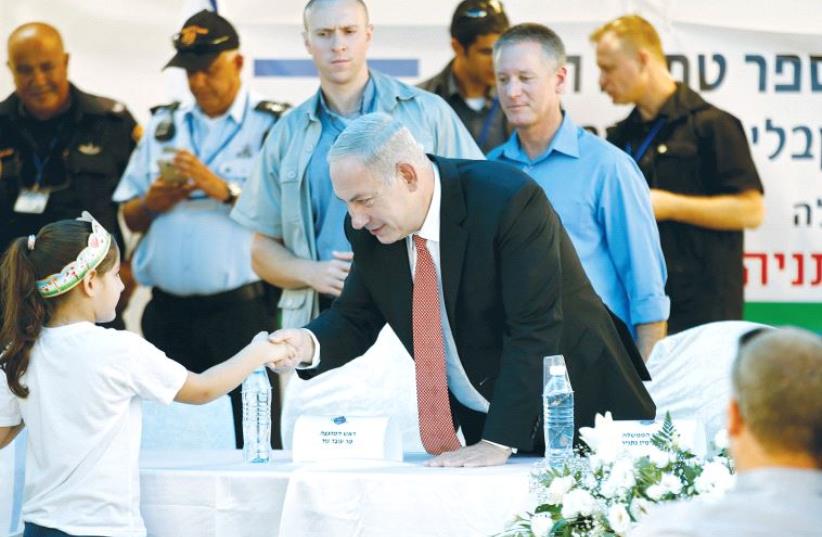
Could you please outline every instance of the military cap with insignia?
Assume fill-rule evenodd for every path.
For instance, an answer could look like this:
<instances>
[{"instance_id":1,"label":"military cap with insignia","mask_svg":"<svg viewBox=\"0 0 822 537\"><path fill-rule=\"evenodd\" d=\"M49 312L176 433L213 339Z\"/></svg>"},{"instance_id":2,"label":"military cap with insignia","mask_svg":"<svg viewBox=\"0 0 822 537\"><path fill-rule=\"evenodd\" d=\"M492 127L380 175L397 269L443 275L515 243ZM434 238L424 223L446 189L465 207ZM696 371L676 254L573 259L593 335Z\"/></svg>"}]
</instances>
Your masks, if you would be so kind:
<instances>
[{"instance_id":1,"label":"military cap with insignia","mask_svg":"<svg viewBox=\"0 0 822 537\"><path fill-rule=\"evenodd\" d=\"M173 43L177 53L164 67L179 67L191 71L206 70L221 52L239 49L239 37L235 29L225 18L214 12L206 10L202 10L186 20L181 30L173 36Z\"/></svg>"}]
</instances>

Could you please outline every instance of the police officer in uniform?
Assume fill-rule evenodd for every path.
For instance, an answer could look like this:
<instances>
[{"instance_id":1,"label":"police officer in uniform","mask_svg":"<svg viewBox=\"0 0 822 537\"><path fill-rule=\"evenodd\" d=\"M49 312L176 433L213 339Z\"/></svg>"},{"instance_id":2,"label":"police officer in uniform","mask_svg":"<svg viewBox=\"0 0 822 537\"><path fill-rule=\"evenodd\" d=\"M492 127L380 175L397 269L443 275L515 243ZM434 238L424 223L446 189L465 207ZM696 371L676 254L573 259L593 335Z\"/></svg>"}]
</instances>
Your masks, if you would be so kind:
<instances>
[{"instance_id":1,"label":"police officer in uniform","mask_svg":"<svg viewBox=\"0 0 822 537\"><path fill-rule=\"evenodd\" d=\"M8 39L8 65L14 78L15 92L0 103L0 248L3 252L13 238L35 233L47 223L76 216L85 209L112 232L123 250L122 236L117 223L117 204L110 199L139 136L139 128L131 114L121 103L83 92L68 81L67 71L69 56L64 50L62 39L57 29L42 23L27 23L15 29ZM119 315L113 326L123 327Z\"/></svg>"},{"instance_id":2,"label":"police officer in uniform","mask_svg":"<svg viewBox=\"0 0 822 537\"><path fill-rule=\"evenodd\" d=\"M143 233L133 258L134 275L139 284L154 287L141 321L145 338L189 369L199 373L236 353L259 331L275 329L276 294L253 272L250 253L252 233L228 217L266 134L287 106L257 98L240 83L243 57L239 52L239 38L233 26L218 14L204 10L189 18L173 39L177 53L165 66L185 68L195 102L157 107L112 199L123 204L125 224L133 231ZM280 447L278 377L272 373L272 434L274 447ZM231 393L237 448L242 446L241 395L239 389Z\"/></svg>"}]
</instances>

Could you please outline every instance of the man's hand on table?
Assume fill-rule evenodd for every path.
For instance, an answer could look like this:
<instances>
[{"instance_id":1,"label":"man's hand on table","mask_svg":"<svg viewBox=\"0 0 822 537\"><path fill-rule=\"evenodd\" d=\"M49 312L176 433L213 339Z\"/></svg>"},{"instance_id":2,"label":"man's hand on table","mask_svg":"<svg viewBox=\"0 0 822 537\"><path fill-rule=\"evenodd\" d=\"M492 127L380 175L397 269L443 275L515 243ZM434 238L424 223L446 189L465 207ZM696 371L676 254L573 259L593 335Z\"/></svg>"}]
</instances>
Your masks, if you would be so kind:
<instances>
[{"instance_id":1,"label":"man's hand on table","mask_svg":"<svg viewBox=\"0 0 822 537\"><path fill-rule=\"evenodd\" d=\"M314 352L314 341L308 330L300 328L301 329L281 329L274 332L269 335L269 340L275 343L287 343L294 349L293 353L281 360L274 362L270 362L266 365L275 372L280 374L289 372L299 366L306 366L311 365Z\"/></svg>"},{"instance_id":2,"label":"man's hand on table","mask_svg":"<svg viewBox=\"0 0 822 537\"><path fill-rule=\"evenodd\" d=\"M504 465L510 456L512 451L510 448L496 445L485 441L480 441L479 443L461 448L455 451L443 453L426 462L425 465L431 467L478 467Z\"/></svg>"}]
</instances>

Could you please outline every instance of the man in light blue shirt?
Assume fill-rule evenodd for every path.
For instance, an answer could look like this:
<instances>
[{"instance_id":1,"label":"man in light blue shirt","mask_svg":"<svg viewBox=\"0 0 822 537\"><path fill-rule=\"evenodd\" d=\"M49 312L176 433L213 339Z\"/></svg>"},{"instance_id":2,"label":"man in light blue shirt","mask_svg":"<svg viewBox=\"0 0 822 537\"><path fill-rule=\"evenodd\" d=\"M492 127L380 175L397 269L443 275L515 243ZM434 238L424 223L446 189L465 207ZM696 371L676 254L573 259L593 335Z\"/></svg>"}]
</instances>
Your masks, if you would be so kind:
<instances>
[{"instance_id":1,"label":"man in light blue shirt","mask_svg":"<svg viewBox=\"0 0 822 537\"><path fill-rule=\"evenodd\" d=\"M575 125L561 108L560 95L564 88L566 77L564 45L556 34L542 25L524 24L510 28L495 44L495 64L498 94L509 123L515 127L515 132L507 142L489 153L489 159L507 162L527 172L542 186L572 239L585 271L596 292L613 313L625 323L635 337L642 356L647 360L655 342L665 336L670 304L664 290L667 273L649 197L648 187L635 163L616 147Z\"/></svg>"},{"instance_id":2,"label":"man in light blue shirt","mask_svg":"<svg viewBox=\"0 0 822 537\"><path fill-rule=\"evenodd\" d=\"M310 0L304 11L304 41L319 74L320 87L316 94L289 113L272 129L247 184L232 213L232 218L256 232L252 248L253 268L268 282L283 288L281 306L283 327L299 327L307 323L340 294L352 260L351 249L342 229L346 205L334 196L326 161L329 147L347 124L365 113L383 112L398 118L410 131L427 152L443 156L482 159L483 155L462 123L449 106L439 97L367 68L366 57L373 31L363 0Z\"/></svg>"},{"instance_id":3,"label":"man in light blue shirt","mask_svg":"<svg viewBox=\"0 0 822 537\"><path fill-rule=\"evenodd\" d=\"M229 212L245 182L265 136L279 116L283 106L257 98L242 86L240 76L244 58L238 53L239 38L230 23L212 11L202 11L188 19L174 41L178 54L166 65L185 68L195 103L158 107L132 157L112 198L122 204L125 222L132 231L144 233L131 261L136 281L154 290L141 320L145 338L193 372L201 372L238 352L257 332L274 329L276 291L262 283L250 264L252 232L230 219ZM232 393L237 448L242 446L241 404L239 389ZM278 390L274 389L272 410L274 446L280 445Z\"/></svg>"}]
</instances>

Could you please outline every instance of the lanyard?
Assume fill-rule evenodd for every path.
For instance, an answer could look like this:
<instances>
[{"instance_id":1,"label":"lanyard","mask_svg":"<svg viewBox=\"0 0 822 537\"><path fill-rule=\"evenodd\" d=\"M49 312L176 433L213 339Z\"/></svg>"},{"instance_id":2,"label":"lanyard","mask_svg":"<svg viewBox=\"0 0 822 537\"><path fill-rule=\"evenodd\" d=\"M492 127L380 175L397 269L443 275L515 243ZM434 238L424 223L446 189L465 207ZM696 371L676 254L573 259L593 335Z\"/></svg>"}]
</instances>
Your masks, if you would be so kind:
<instances>
[{"instance_id":1,"label":"lanyard","mask_svg":"<svg viewBox=\"0 0 822 537\"><path fill-rule=\"evenodd\" d=\"M28 144L32 154L32 163L35 169L34 186L35 190L39 189L42 185L46 168L50 161L56 147L62 136L65 129L66 122L62 122L57 128L54 136L50 141L46 150L45 155L42 159L39 153L40 147L33 135L25 128L20 129L21 136Z\"/></svg>"},{"instance_id":2,"label":"lanyard","mask_svg":"<svg viewBox=\"0 0 822 537\"><path fill-rule=\"evenodd\" d=\"M496 96L492 101L492 105L484 120L480 134L477 140L477 145L481 148L484 146L489 134L490 128L494 117L499 106L499 100Z\"/></svg>"},{"instance_id":3,"label":"lanyard","mask_svg":"<svg viewBox=\"0 0 822 537\"><path fill-rule=\"evenodd\" d=\"M627 143L624 150L631 155L636 162L639 162L646 152L654 139L665 124L665 117L660 117L655 122L648 133L642 141L635 152L632 151L632 143Z\"/></svg>"},{"instance_id":4,"label":"lanyard","mask_svg":"<svg viewBox=\"0 0 822 537\"><path fill-rule=\"evenodd\" d=\"M50 141L45 157L41 159L36 149L32 146L32 156L35 169L35 183L34 181L35 190L40 188L46 167L50 160L54 149L55 149L59 136L59 134Z\"/></svg>"},{"instance_id":5,"label":"lanyard","mask_svg":"<svg viewBox=\"0 0 822 537\"><path fill-rule=\"evenodd\" d=\"M234 129L231 133L222 143L208 158L204 158L200 153L200 149L195 136L193 122L193 114L188 114L186 119L189 133L190 141L195 154L206 166L210 166L213 161L221 154L232 141L242 128L242 121L238 122Z\"/></svg>"}]
</instances>

